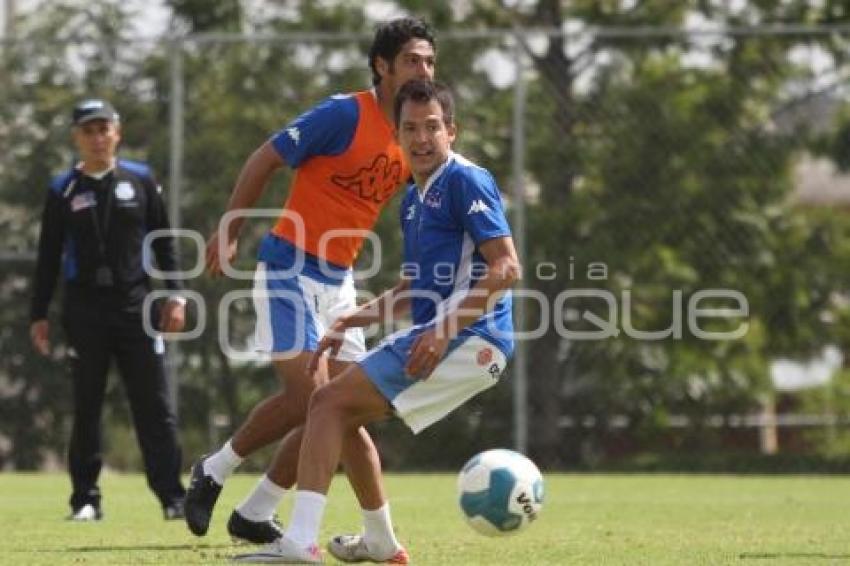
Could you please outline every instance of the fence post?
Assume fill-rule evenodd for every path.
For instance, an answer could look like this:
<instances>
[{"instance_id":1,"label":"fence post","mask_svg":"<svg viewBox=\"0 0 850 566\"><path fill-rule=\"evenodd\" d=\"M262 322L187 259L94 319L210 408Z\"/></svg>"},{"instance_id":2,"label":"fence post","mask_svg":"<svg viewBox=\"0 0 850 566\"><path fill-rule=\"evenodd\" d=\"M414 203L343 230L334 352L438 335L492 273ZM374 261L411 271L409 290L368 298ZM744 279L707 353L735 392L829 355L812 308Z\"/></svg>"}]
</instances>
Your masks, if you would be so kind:
<instances>
[{"instance_id":1,"label":"fence post","mask_svg":"<svg viewBox=\"0 0 850 566\"><path fill-rule=\"evenodd\" d=\"M183 38L175 36L170 41L170 88L169 111L169 148L170 152L169 163L168 210L170 224L173 229L180 229L182 223L180 206L182 189L184 141L184 79L183 56ZM179 405L178 346L177 342L171 342L166 350L166 368L169 400L176 413ZM174 244L180 258L180 238L175 238Z\"/></svg>"},{"instance_id":2,"label":"fence post","mask_svg":"<svg viewBox=\"0 0 850 566\"><path fill-rule=\"evenodd\" d=\"M525 268L525 260L527 256L526 241L525 196L524 174L525 164L525 141L526 87L523 64L524 53L521 38L517 29L514 38L514 61L516 72L514 91L512 135L512 189L514 210L513 217L513 233L519 261ZM515 343L513 381L514 446L517 451L526 454L528 446L528 396L527 373L527 346L524 340L519 340ZM523 331L525 327L525 300L521 298L514 303L515 326L517 331Z\"/></svg>"}]
</instances>

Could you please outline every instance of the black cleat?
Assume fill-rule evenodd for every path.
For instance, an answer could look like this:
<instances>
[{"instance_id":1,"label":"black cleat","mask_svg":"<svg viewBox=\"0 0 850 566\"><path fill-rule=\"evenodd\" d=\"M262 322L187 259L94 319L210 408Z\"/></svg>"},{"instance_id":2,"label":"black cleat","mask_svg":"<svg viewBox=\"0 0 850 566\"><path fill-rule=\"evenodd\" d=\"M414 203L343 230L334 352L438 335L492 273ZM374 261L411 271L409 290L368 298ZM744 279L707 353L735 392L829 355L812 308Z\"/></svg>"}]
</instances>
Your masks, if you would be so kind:
<instances>
[{"instance_id":1,"label":"black cleat","mask_svg":"<svg viewBox=\"0 0 850 566\"><path fill-rule=\"evenodd\" d=\"M245 518L234 510L231 515L228 522L227 527L228 532L232 538L241 541L257 544L265 544L270 543L283 535L282 525L277 521L276 517L265 521L252 521Z\"/></svg>"},{"instance_id":2,"label":"black cleat","mask_svg":"<svg viewBox=\"0 0 850 566\"><path fill-rule=\"evenodd\" d=\"M222 488L211 476L203 474L203 463L207 457L202 457L193 465L190 483L186 494L184 510L186 523L189 529L195 536L203 536L207 533L213 510Z\"/></svg>"}]
</instances>

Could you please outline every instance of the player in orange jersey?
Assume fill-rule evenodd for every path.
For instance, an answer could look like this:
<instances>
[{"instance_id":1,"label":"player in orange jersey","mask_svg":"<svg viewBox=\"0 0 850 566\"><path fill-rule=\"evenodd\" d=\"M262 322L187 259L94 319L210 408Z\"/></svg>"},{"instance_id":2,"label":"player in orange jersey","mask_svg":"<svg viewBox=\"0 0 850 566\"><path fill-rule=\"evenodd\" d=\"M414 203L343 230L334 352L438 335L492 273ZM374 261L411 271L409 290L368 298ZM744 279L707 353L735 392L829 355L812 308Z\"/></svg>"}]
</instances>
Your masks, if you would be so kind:
<instances>
[{"instance_id":1,"label":"player in orange jersey","mask_svg":"<svg viewBox=\"0 0 850 566\"><path fill-rule=\"evenodd\" d=\"M295 483L298 451L309 398L315 387L340 372L366 350L361 330L348 331L338 355L313 374L306 367L322 336L338 316L356 306L351 268L364 240L356 231L371 230L382 208L410 175L394 135L392 118L394 94L407 80L434 78L435 42L429 26L417 19L401 18L379 26L369 53L374 89L353 94L332 96L287 125L252 154L241 171L227 207L227 212L250 208L258 200L274 171L286 164L295 169L295 177L282 217L261 244L255 280L256 337L259 349L272 353L282 390L258 404L238 430L217 452L202 458L194 465L186 505L187 525L198 537L207 533L212 511L224 482L244 458L261 447L284 437L271 468L244 502L232 514L227 528L232 536L257 543L267 542L281 534L273 515L286 490ZM373 551L372 559L388 560L405 554L393 533L380 475L379 456L365 428L347 438L343 462L363 512L365 540ZM211 237L207 243L206 262L210 274L222 274L222 264L234 257L242 218L237 218ZM334 230L350 230L346 236L330 237Z\"/></svg>"}]
</instances>

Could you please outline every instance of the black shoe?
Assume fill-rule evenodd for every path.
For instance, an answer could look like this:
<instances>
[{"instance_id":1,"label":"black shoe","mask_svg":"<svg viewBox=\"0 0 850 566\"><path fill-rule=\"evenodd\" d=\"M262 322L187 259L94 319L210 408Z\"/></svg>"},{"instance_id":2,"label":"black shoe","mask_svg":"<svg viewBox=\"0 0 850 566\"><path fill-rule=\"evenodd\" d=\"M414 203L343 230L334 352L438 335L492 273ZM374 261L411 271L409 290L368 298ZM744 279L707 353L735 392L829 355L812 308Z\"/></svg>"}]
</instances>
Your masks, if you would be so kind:
<instances>
[{"instance_id":1,"label":"black shoe","mask_svg":"<svg viewBox=\"0 0 850 566\"><path fill-rule=\"evenodd\" d=\"M227 525L227 529L232 538L256 544L263 544L270 543L283 535L282 525L278 522L276 517L265 521L252 521L245 518L234 510L231 515Z\"/></svg>"},{"instance_id":2,"label":"black shoe","mask_svg":"<svg viewBox=\"0 0 850 566\"><path fill-rule=\"evenodd\" d=\"M185 503L184 499L176 499L169 504L163 507L164 520L176 520L185 518Z\"/></svg>"},{"instance_id":3,"label":"black shoe","mask_svg":"<svg viewBox=\"0 0 850 566\"><path fill-rule=\"evenodd\" d=\"M197 536L203 536L207 533L213 510L222 488L211 476L203 474L203 463L207 457L202 457L193 466L191 478L186 496L184 509L186 522L190 531Z\"/></svg>"},{"instance_id":4,"label":"black shoe","mask_svg":"<svg viewBox=\"0 0 850 566\"><path fill-rule=\"evenodd\" d=\"M99 521L103 519L103 514L99 504L87 503L74 508L73 507L71 514L66 519L70 521L80 522L95 521Z\"/></svg>"}]
</instances>

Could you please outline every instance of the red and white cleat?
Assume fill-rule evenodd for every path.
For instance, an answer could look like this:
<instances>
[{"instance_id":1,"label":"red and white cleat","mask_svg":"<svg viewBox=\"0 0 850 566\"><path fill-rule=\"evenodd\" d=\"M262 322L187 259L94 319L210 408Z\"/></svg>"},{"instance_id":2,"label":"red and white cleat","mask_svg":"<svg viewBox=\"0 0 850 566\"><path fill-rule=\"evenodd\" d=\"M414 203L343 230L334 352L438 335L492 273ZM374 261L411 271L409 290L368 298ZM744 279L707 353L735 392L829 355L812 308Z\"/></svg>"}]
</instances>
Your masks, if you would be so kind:
<instances>
[{"instance_id":1,"label":"red and white cleat","mask_svg":"<svg viewBox=\"0 0 850 566\"><path fill-rule=\"evenodd\" d=\"M350 563L367 562L387 564L407 565L411 562L407 551L402 547L397 548L389 555L383 554L379 554L370 550L365 541L363 535L339 535L331 539L327 546L328 551L337 559L341 561Z\"/></svg>"}]
</instances>

